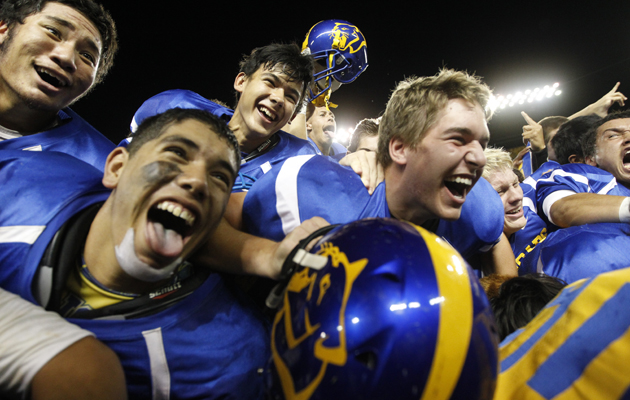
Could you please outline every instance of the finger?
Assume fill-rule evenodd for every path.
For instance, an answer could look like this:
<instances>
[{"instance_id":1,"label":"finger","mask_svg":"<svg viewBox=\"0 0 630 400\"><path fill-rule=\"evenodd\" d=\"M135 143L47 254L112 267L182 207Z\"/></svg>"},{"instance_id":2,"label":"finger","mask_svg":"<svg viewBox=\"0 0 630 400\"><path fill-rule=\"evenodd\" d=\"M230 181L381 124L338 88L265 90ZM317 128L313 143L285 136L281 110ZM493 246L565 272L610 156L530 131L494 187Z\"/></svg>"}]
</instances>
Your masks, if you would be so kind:
<instances>
[{"instance_id":1,"label":"finger","mask_svg":"<svg viewBox=\"0 0 630 400\"><path fill-rule=\"evenodd\" d=\"M370 195L372 194L375 189L377 185L378 173L378 165L375 152L369 152L365 155L369 163L369 184L368 191Z\"/></svg>"},{"instance_id":2,"label":"finger","mask_svg":"<svg viewBox=\"0 0 630 400\"><path fill-rule=\"evenodd\" d=\"M620 82L617 82L615 86L613 88L609 93L610 94L615 93L620 85Z\"/></svg>"},{"instance_id":3,"label":"finger","mask_svg":"<svg viewBox=\"0 0 630 400\"><path fill-rule=\"evenodd\" d=\"M526 121L529 125L537 125L537 122L532 119L533 118L529 117L527 113L523 112L521 112L521 114Z\"/></svg>"}]
</instances>

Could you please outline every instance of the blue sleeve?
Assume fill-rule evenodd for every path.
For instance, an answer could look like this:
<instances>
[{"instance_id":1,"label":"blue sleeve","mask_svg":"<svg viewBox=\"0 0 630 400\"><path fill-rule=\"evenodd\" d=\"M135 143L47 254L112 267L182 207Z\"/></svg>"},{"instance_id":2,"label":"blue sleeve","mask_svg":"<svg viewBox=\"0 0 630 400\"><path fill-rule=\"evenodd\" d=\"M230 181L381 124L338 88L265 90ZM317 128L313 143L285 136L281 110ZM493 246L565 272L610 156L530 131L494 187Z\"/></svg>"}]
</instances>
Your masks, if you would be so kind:
<instances>
[{"instance_id":1,"label":"blue sleeve","mask_svg":"<svg viewBox=\"0 0 630 400\"><path fill-rule=\"evenodd\" d=\"M480 251L485 252L494 246L499 240L503 230L504 216L503 204L497 192L484 178L480 178L466 198L462 210L460 218L455 221L441 220L436 234L445 238L465 259Z\"/></svg>"},{"instance_id":2,"label":"blue sleeve","mask_svg":"<svg viewBox=\"0 0 630 400\"><path fill-rule=\"evenodd\" d=\"M225 107L219 105L209 100L194 92L187 90L175 89L160 93L146 100L139 109L135 113L131 123L131 131L134 132L141 123L147 118L164 112L172 108L195 109L205 110L221 118L229 120L234 112Z\"/></svg>"},{"instance_id":3,"label":"blue sleeve","mask_svg":"<svg viewBox=\"0 0 630 400\"><path fill-rule=\"evenodd\" d=\"M277 241L281 239L303 221L314 216L319 216L331 223L345 223L356 220L369 200L369 196L360 179L354 172L332 162L327 158L314 155L304 155L287 159L281 166L276 167L260 178L247 194L243 208L243 220L245 228L249 233Z\"/></svg>"}]
</instances>

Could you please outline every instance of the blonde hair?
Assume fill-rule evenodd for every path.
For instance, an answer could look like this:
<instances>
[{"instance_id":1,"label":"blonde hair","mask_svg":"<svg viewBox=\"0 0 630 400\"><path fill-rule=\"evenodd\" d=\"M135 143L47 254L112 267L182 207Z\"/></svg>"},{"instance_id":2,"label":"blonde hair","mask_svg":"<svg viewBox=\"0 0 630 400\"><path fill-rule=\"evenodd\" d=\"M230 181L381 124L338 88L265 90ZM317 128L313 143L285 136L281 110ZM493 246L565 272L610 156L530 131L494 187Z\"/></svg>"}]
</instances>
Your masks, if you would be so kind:
<instances>
[{"instance_id":1,"label":"blonde hair","mask_svg":"<svg viewBox=\"0 0 630 400\"><path fill-rule=\"evenodd\" d=\"M385 167L389 166L392 160L389 154L389 144L392 139L399 138L413 148L419 144L429 129L436 123L440 111L445 108L449 100L461 98L471 103L480 105L484 111L492 91L483 83L479 77L460 71L449 69L442 69L437 75L429 77L411 77L399 83L391 96L379 127L379 137L378 152L379 162ZM486 110L486 118L490 119L491 111Z\"/></svg>"},{"instance_id":2,"label":"blonde hair","mask_svg":"<svg viewBox=\"0 0 630 400\"><path fill-rule=\"evenodd\" d=\"M508 170L511 171L513 168L513 164L512 159L509 152L508 152L502 148L497 148L489 147L484 150L484 152L486 159L486 164L484 168L482 176L487 179L496 172L500 172Z\"/></svg>"}]
</instances>

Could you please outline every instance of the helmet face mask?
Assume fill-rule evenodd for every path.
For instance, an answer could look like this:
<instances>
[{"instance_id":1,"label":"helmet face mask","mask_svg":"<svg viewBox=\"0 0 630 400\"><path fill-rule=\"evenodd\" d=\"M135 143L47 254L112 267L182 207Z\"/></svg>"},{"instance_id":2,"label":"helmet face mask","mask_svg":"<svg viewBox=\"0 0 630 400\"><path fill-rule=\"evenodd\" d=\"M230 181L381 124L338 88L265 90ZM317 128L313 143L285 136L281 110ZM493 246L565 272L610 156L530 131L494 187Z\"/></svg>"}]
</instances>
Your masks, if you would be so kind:
<instances>
[{"instance_id":1,"label":"helmet face mask","mask_svg":"<svg viewBox=\"0 0 630 400\"><path fill-rule=\"evenodd\" d=\"M358 399L376 398L419 399L425 391L440 394L431 398L492 398L497 371L497 343L496 330L487 299L475 276L470 275L468 266L455 251L434 235L406 223L387 219L368 219L337 228L320 240L311 252L327 258L327 265L320 270L299 267L289 284L282 306L274 320L272 330L272 360L267 372L267 384L272 398L308 398L315 399L348 398Z\"/></svg>"},{"instance_id":2,"label":"helmet face mask","mask_svg":"<svg viewBox=\"0 0 630 400\"><path fill-rule=\"evenodd\" d=\"M322 69L314 74L315 88L319 90L316 94L311 90L310 102L325 93L329 94L343 84L352 82L368 67L367 54L367 45L364 36L357 27L343 20L325 20L314 25L307 34L302 46L302 51L312 55L318 65Z\"/></svg>"}]
</instances>

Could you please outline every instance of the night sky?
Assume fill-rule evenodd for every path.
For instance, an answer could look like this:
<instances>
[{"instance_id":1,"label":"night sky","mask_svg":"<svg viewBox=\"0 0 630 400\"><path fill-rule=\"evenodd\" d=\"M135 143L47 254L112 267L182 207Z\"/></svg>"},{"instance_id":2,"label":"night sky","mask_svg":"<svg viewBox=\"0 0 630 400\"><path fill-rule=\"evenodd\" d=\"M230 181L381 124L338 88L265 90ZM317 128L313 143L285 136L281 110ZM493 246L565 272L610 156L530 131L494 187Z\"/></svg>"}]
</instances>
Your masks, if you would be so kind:
<instances>
[{"instance_id":1,"label":"night sky","mask_svg":"<svg viewBox=\"0 0 630 400\"><path fill-rule=\"evenodd\" d=\"M257 2L255 7L247 3L179 0L165 7L156 6L157 1L119 1L103 2L116 20L120 38L120 50L112 70L104 82L72 108L116 143L126 135L131 117L144 100L162 91L177 88L193 90L206 97L220 99L232 105L234 98L232 86L242 54L272 42L297 42L300 46L308 29L319 20L334 18L344 19L358 26L367 39L369 67L355 82L341 87L331 98L339 106L335 111L339 127L349 128L361 119L381 115L395 83L409 76L433 75L443 66L475 72L499 95L559 82L562 95L537 103L502 110L490 121L491 143L511 148L520 145L523 121L519 111L524 111L537 120L549 115L570 115L601 97L621 80L620 90L630 97L630 33L627 28L630 15L630 1L600 1L581 6L576 2L519 3L469 2L383 2L380 8L341 2L313 3L313 10L305 11L303 2ZM232 3L234 10L226 13L219 10Z\"/></svg>"}]
</instances>

